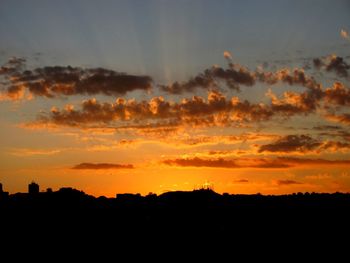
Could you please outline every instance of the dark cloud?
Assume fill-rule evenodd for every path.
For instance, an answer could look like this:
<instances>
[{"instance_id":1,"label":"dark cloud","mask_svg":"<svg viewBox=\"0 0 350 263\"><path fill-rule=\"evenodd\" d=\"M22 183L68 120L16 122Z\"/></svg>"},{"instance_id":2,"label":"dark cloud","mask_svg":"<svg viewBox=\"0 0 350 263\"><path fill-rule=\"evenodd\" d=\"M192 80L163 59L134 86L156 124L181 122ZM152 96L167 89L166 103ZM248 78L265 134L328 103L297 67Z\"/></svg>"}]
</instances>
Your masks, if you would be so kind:
<instances>
[{"instance_id":1,"label":"dark cloud","mask_svg":"<svg viewBox=\"0 0 350 263\"><path fill-rule=\"evenodd\" d=\"M272 152L291 153L295 152L300 153L320 153L326 151L334 151L334 152L343 150L346 151L350 150L350 143L338 141L323 141L317 140L307 135L286 135L288 136L283 136L276 141L269 144L264 145L260 146L258 151L259 153L266 152Z\"/></svg>"},{"instance_id":2,"label":"dark cloud","mask_svg":"<svg viewBox=\"0 0 350 263\"><path fill-rule=\"evenodd\" d=\"M66 66L51 66L29 70L24 70L24 59L10 59L5 66L1 67L0 72L7 79L6 90L10 98L17 97L12 94L16 91L19 92L23 90L27 90L32 94L36 96L42 96L50 98L60 96L79 95L93 95L97 94L112 95L122 95L135 90L150 90L152 87L152 78L148 76L136 75L132 75L102 68L85 68Z\"/></svg>"},{"instance_id":3,"label":"dark cloud","mask_svg":"<svg viewBox=\"0 0 350 263\"><path fill-rule=\"evenodd\" d=\"M341 130L342 128L341 126L329 125L321 125L317 126L315 126L311 129L315 130L320 131L337 130Z\"/></svg>"},{"instance_id":4,"label":"dark cloud","mask_svg":"<svg viewBox=\"0 0 350 263\"><path fill-rule=\"evenodd\" d=\"M278 180L276 181L277 185L281 186L286 185L291 185L302 184L302 183L297 181L291 180Z\"/></svg>"},{"instance_id":5,"label":"dark cloud","mask_svg":"<svg viewBox=\"0 0 350 263\"><path fill-rule=\"evenodd\" d=\"M342 57L336 56L332 56L330 59L328 64L326 64L326 70L329 71L333 71L340 77L348 77L348 70L350 69L350 65L346 63Z\"/></svg>"},{"instance_id":6,"label":"dark cloud","mask_svg":"<svg viewBox=\"0 0 350 263\"><path fill-rule=\"evenodd\" d=\"M24 65L25 65L26 59L22 58L15 57L11 57L4 65L0 67L0 76L3 75L7 76L15 73L23 69Z\"/></svg>"},{"instance_id":7,"label":"dark cloud","mask_svg":"<svg viewBox=\"0 0 350 263\"><path fill-rule=\"evenodd\" d=\"M279 82L285 83L292 86L293 85L300 85L306 87L310 89L316 89L320 88L320 84L312 77L308 76L303 69L296 68L293 70L289 70L291 69L283 68L285 69L281 69L274 72L270 72L258 71L255 73L256 79L260 81L261 82L271 85L275 84Z\"/></svg>"},{"instance_id":8,"label":"dark cloud","mask_svg":"<svg viewBox=\"0 0 350 263\"><path fill-rule=\"evenodd\" d=\"M323 60L320 58L316 58L314 59L313 60L313 64L316 69L321 69L322 66L324 66Z\"/></svg>"},{"instance_id":9,"label":"dark cloud","mask_svg":"<svg viewBox=\"0 0 350 263\"><path fill-rule=\"evenodd\" d=\"M240 180L236 180L233 182L238 183L247 183L250 181L246 179L238 179Z\"/></svg>"},{"instance_id":10,"label":"dark cloud","mask_svg":"<svg viewBox=\"0 0 350 263\"><path fill-rule=\"evenodd\" d=\"M170 85L159 85L162 90L174 94L181 94L185 92L192 92L197 88L208 89L217 89L222 84L231 89L239 91L241 86L251 86L255 85L257 81L271 85L281 82L290 85L300 85L312 89L319 88L320 84L312 77L308 76L303 69L299 69L297 68L293 70L285 69L281 69L274 72L265 71L262 69L256 71L252 71L238 64L234 64L230 62L227 69L217 66L207 69L187 81L181 82L175 82Z\"/></svg>"},{"instance_id":11,"label":"dark cloud","mask_svg":"<svg viewBox=\"0 0 350 263\"><path fill-rule=\"evenodd\" d=\"M194 77L191 78L187 81L179 83L180 82L175 82L170 85L160 85L160 88L164 91L174 94L181 94L184 92L193 92L197 88L201 88L208 89L215 88L219 87L220 83L224 83L228 88L236 90L240 90L240 85L251 86L255 84L255 78L254 74L247 69L239 65L229 63L229 69L224 69L218 66L214 66L208 69Z\"/></svg>"},{"instance_id":12,"label":"dark cloud","mask_svg":"<svg viewBox=\"0 0 350 263\"><path fill-rule=\"evenodd\" d=\"M329 72L333 72L337 74L338 77L343 77L347 78L349 75L350 66L344 59L344 58L334 55L329 55L331 56L321 58L317 58L313 59L313 63L316 68L320 70L320 69L324 69Z\"/></svg>"},{"instance_id":13,"label":"dark cloud","mask_svg":"<svg viewBox=\"0 0 350 263\"><path fill-rule=\"evenodd\" d=\"M81 163L77 165L71 168L74 169L91 169L95 170L102 169L133 169L134 167L133 165L129 164L121 164L103 163Z\"/></svg>"},{"instance_id":14,"label":"dark cloud","mask_svg":"<svg viewBox=\"0 0 350 263\"><path fill-rule=\"evenodd\" d=\"M288 135L283 137L272 143L260 146L258 153L265 152L299 152L303 153L315 150L315 149L319 148L322 143L314 139L307 135Z\"/></svg>"}]
</instances>

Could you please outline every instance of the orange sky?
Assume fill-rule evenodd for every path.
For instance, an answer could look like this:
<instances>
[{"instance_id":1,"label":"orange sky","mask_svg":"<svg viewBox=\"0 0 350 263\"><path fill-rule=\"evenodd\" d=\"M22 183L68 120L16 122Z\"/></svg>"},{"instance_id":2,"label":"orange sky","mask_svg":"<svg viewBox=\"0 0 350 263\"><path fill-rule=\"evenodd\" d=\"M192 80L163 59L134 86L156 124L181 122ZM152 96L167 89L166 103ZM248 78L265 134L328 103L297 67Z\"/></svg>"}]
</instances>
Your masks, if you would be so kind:
<instances>
[{"instance_id":1,"label":"orange sky","mask_svg":"<svg viewBox=\"0 0 350 263\"><path fill-rule=\"evenodd\" d=\"M236 21L226 9L234 9L230 2L225 10L220 7L222 17L213 18L196 13L192 21L186 11L199 9L176 4L173 9L159 4L148 10L159 10L158 21L152 16L144 24L138 9L130 8L121 27L116 26L114 33L129 39L125 43L102 26L95 30L94 26L109 17L115 25L121 22L102 8L105 15L94 15L84 24L84 17L95 9L86 4L85 14L67 15L64 22L61 17L52 18L49 26L28 6L28 15L39 19L38 28L30 27L28 31L4 30L5 26L0 26L0 32L3 42L0 47L0 180L6 192L26 192L28 183L35 180L44 192L49 186L55 190L65 186L70 186L94 195L114 196L118 193L159 193L172 190L192 190L210 182L217 192L279 194L298 192L350 192L350 85L349 34L343 22L349 22L347 15L341 14L322 27L325 17L297 11L300 20L293 22L270 15L271 21L264 22L268 27L257 33L256 26L260 19L251 13L246 25L232 26ZM0 14L9 28L25 28L25 20L14 21L0 10ZM210 13L212 3L202 1L201 12ZM9 2L6 6L12 15L21 11ZM31 42L30 32L40 40L36 45ZM294 9L278 6L287 15ZM44 6L48 13L52 12L51 6ZM268 40L260 36L271 35ZM245 8L241 2L237 8ZM290 32L283 29L287 24ZM317 30L324 27L324 33Z\"/></svg>"},{"instance_id":2,"label":"orange sky","mask_svg":"<svg viewBox=\"0 0 350 263\"><path fill-rule=\"evenodd\" d=\"M347 128L349 123L346 109L350 104L350 90L345 83L338 80L327 86L301 68L270 71L259 69L252 71L238 64L234 65L226 50L227 68L214 67L187 81L161 86L163 94L158 96L144 91L140 99L118 97L114 102L109 98L119 93L125 93L130 87L138 89L138 77L131 75L118 75L98 70L47 67L27 73L23 71L25 60L13 58L2 67L6 88L2 95L2 105L15 115L14 120L2 120L1 137L4 141L2 156L2 183L12 192L25 191L27 183L34 179L43 189L50 187L57 189L63 186L72 186L91 194L113 196L119 192L145 193L152 192L159 193L172 190L193 190L207 182L211 183L217 192L280 194L302 191L319 192L349 191L350 183L349 165L350 135ZM327 74L335 74L340 78L347 78L348 70L346 62L340 57L334 56L313 60L313 66ZM26 119L25 108L48 100L64 105L39 110L34 119ZM244 94L256 87L266 89L265 98L250 100L244 98ZM337 60L343 61L345 69L335 67L328 73L327 69ZM106 86L110 90L104 96L107 102L95 98L100 92L105 93ZM73 96L76 103L65 103L60 96L68 97ZM189 94L203 88L208 96ZM167 99L166 93L175 93L179 99ZM146 90L158 88L152 83L146 85ZM87 96L79 103L77 93ZM76 76L82 74L83 80L75 81ZM242 91L231 96L232 90L236 93L238 88ZM61 83L65 84L62 91Z\"/></svg>"}]
</instances>

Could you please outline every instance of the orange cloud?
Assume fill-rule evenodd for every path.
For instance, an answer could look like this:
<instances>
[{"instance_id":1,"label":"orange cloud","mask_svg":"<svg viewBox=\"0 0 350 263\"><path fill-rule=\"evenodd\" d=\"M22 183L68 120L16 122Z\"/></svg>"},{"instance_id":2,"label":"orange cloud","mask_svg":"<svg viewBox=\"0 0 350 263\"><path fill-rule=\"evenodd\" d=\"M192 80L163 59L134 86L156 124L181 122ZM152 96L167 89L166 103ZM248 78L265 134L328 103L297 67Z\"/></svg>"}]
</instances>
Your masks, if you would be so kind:
<instances>
[{"instance_id":1,"label":"orange cloud","mask_svg":"<svg viewBox=\"0 0 350 263\"><path fill-rule=\"evenodd\" d=\"M347 125L350 125L350 114L346 113L342 114L328 114L324 117L327 117L325 118L331 121L336 122Z\"/></svg>"},{"instance_id":2,"label":"orange cloud","mask_svg":"<svg viewBox=\"0 0 350 263\"><path fill-rule=\"evenodd\" d=\"M311 113L315 111L319 104L320 99L324 96L320 89L313 89L302 93L298 93L289 91L284 92L283 95L284 97L282 99L278 99L276 95L270 90L265 94L271 98L271 109L274 113L279 114L287 117L292 116L298 114L307 114Z\"/></svg>"},{"instance_id":3,"label":"orange cloud","mask_svg":"<svg viewBox=\"0 0 350 263\"><path fill-rule=\"evenodd\" d=\"M318 86L311 88L306 91L299 93L295 92L287 91L283 93L283 98L279 99L270 89L266 94L271 100L271 109L274 113L278 113L287 116L292 116L296 114L309 114L320 108L322 104L325 108L329 108L331 106L350 106L350 89L346 87L343 83L338 81L333 83L333 85L325 90Z\"/></svg>"},{"instance_id":4,"label":"orange cloud","mask_svg":"<svg viewBox=\"0 0 350 263\"><path fill-rule=\"evenodd\" d=\"M207 100L198 96L194 96L190 99L184 99L178 103L166 101L161 97L155 97L148 101L137 102L134 100L126 100L119 97L115 103L101 103L95 99L91 99L83 101L81 109L77 110L70 106L66 106L65 109L60 110L54 106L48 115L41 115L38 119L36 123L50 123L59 126L69 126L74 127L87 128L92 125L98 125L105 128L108 124L127 123L128 126L120 126L127 129L129 124L131 128L144 127L147 125L151 127L160 126L173 126L173 127L185 125L190 126L202 126L206 127L217 126L229 126L235 123L243 122L269 120L273 115L272 111L265 104L253 104L247 101L240 101L236 96L229 100L222 94L217 91L210 91Z\"/></svg>"},{"instance_id":5,"label":"orange cloud","mask_svg":"<svg viewBox=\"0 0 350 263\"><path fill-rule=\"evenodd\" d=\"M75 166L71 168L74 169L91 169L95 170L104 169L133 169L134 167L133 165L129 164L121 164L103 163L81 163Z\"/></svg>"},{"instance_id":6,"label":"orange cloud","mask_svg":"<svg viewBox=\"0 0 350 263\"><path fill-rule=\"evenodd\" d=\"M345 87L346 86L342 83L337 81L333 83L332 87L327 88L325 91L325 98L328 103L332 103L336 105L343 106L350 106L350 89Z\"/></svg>"},{"instance_id":7,"label":"orange cloud","mask_svg":"<svg viewBox=\"0 0 350 263\"><path fill-rule=\"evenodd\" d=\"M340 33L341 37L343 37L345 39L350 40L350 38L349 34L346 30L342 29L341 29Z\"/></svg>"},{"instance_id":8,"label":"orange cloud","mask_svg":"<svg viewBox=\"0 0 350 263\"><path fill-rule=\"evenodd\" d=\"M231 61L232 60L232 56L230 52L228 51L224 51L223 54L224 58L225 58Z\"/></svg>"},{"instance_id":9,"label":"orange cloud","mask_svg":"<svg viewBox=\"0 0 350 263\"><path fill-rule=\"evenodd\" d=\"M225 159L221 158L215 159L205 159L197 157L192 158L180 158L163 160L162 163L168 165L172 166L187 167L200 167L223 168L235 169L238 168L261 168L265 169L286 168L294 167L299 166L307 166L314 165L312 166L325 165L341 165L350 166L350 160L337 160L315 159L309 159L288 157L268 158L247 158Z\"/></svg>"}]
</instances>

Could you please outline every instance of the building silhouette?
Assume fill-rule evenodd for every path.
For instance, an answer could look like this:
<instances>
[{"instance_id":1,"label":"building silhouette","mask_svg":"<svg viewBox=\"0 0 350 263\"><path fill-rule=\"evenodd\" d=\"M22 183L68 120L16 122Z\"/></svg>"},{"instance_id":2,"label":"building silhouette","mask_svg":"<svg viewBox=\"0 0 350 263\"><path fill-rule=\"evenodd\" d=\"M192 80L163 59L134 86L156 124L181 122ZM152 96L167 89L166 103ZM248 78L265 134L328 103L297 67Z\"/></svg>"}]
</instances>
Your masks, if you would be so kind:
<instances>
[{"instance_id":1,"label":"building silhouette","mask_svg":"<svg viewBox=\"0 0 350 263\"><path fill-rule=\"evenodd\" d=\"M38 194L39 192L39 185L33 181L33 182L28 185L28 193L32 195L34 194Z\"/></svg>"},{"instance_id":2,"label":"building silhouette","mask_svg":"<svg viewBox=\"0 0 350 263\"><path fill-rule=\"evenodd\" d=\"M7 198L9 196L9 192L4 192L3 190L3 186L1 182L0 184L0 200L3 199Z\"/></svg>"}]
</instances>

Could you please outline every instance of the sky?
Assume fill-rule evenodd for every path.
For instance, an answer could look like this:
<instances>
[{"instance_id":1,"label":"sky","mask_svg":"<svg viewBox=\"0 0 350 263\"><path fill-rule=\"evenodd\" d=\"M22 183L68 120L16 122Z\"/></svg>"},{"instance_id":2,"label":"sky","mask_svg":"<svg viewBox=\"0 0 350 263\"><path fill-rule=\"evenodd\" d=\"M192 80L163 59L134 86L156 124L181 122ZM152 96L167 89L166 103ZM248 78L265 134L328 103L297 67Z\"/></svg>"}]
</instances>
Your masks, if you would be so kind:
<instances>
[{"instance_id":1,"label":"sky","mask_svg":"<svg viewBox=\"0 0 350 263\"><path fill-rule=\"evenodd\" d=\"M350 192L350 186L350 5L349 1L260 1L256 0L238 1L181 0L177 1L106 1L38 1L0 0L0 180L5 191L12 193L27 191L27 185L32 181L38 182L43 192L48 188L73 187L96 196L113 196L117 193L159 193L178 190L191 190L210 185L219 193L246 194L287 194L295 192Z\"/></svg>"}]
</instances>

